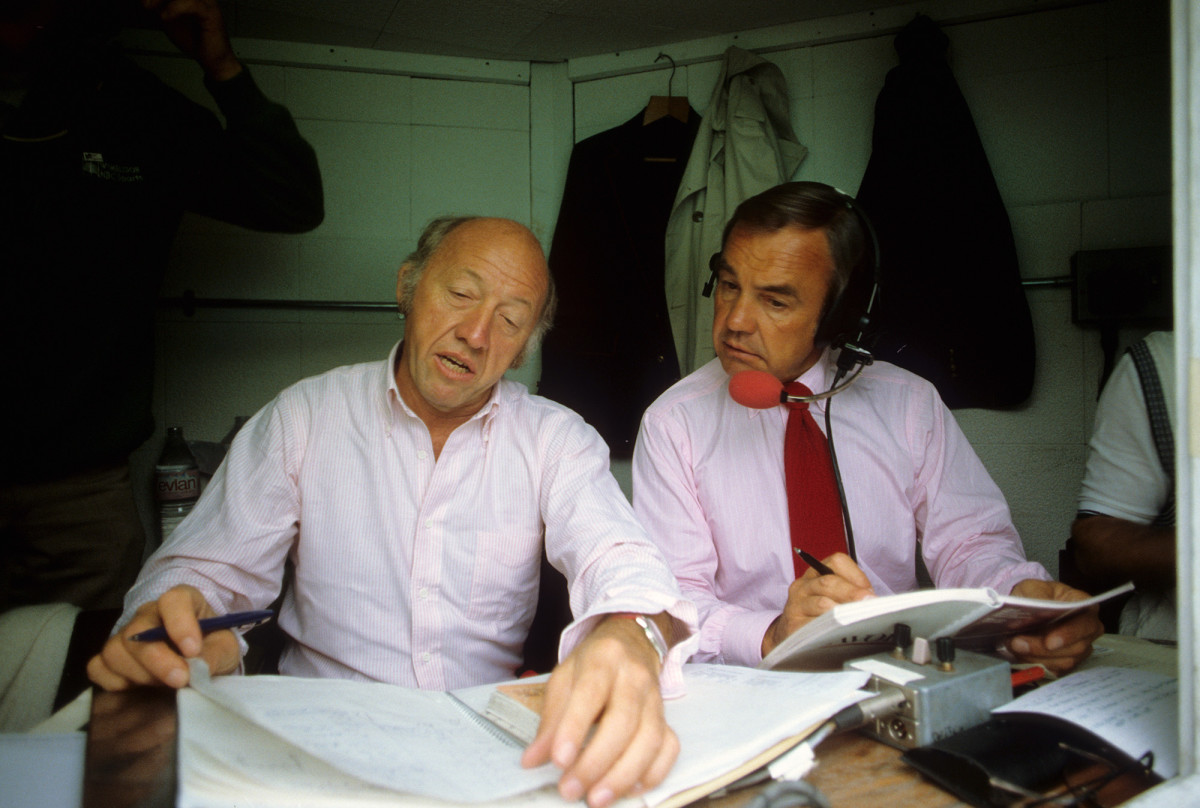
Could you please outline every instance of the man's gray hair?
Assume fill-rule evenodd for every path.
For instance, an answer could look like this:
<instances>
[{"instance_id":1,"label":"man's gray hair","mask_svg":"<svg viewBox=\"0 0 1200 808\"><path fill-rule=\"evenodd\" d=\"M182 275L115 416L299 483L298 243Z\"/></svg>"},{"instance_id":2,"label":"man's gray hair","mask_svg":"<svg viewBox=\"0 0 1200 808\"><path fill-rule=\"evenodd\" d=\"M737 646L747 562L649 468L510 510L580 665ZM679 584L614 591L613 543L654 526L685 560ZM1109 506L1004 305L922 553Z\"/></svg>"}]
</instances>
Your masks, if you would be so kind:
<instances>
[{"instance_id":1,"label":"man's gray hair","mask_svg":"<svg viewBox=\"0 0 1200 808\"><path fill-rule=\"evenodd\" d=\"M428 223L418 240L416 249L406 257L404 264L409 268L400 276L398 301L400 313L406 316L410 313L416 289L430 259L437 251L446 237L461 225L486 218L481 216L442 216L434 219ZM542 339L552 326L557 306L557 296L553 276L547 271L548 287L539 317L529 338L514 360L512 367L516 368L523 364L529 354L537 349Z\"/></svg>"}]
</instances>

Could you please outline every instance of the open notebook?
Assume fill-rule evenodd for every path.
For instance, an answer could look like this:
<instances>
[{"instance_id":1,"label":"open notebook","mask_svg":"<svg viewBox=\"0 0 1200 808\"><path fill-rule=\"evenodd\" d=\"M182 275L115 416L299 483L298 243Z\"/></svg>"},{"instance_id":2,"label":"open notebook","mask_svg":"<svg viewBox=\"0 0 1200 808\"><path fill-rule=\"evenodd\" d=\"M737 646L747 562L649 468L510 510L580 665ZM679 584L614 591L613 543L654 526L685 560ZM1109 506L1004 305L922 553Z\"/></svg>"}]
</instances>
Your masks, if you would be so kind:
<instances>
[{"instance_id":1,"label":"open notebook","mask_svg":"<svg viewBox=\"0 0 1200 808\"><path fill-rule=\"evenodd\" d=\"M932 640L945 636L955 637L957 646L985 651L993 649L999 640L1019 633L1040 631L1049 625L1132 589L1132 584L1126 584L1085 600L1069 601L1042 600L1001 594L990 588L957 588L921 590L840 604L811 621L785 639L759 665L765 669L810 670L839 669L845 661L889 649L894 642L894 627L898 622L909 626L913 636Z\"/></svg>"},{"instance_id":2,"label":"open notebook","mask_svg":"<svg viewBox=\"0 0 1200 808\"><path fill-rule=\"evenodd\" d=\"M555 789L560 772L550 765L527 771L518 764L523 745L483 717L495 684L446 693L343 680L266 676L209 678L202 663L193 663L192 685L178 693L180 808L265 808L277 806L394 806L400 793L406 805L491 804L501 805L564 804ZM797 744L811 727L868 695L859 689L868 677L860 672L810 674L763 671L729 666L685 665L686 696L666 702L667 720L681 740L681 754L665 783L636 801L652 808L672 808L708 794Z\"/></svg>"}]
</instances>

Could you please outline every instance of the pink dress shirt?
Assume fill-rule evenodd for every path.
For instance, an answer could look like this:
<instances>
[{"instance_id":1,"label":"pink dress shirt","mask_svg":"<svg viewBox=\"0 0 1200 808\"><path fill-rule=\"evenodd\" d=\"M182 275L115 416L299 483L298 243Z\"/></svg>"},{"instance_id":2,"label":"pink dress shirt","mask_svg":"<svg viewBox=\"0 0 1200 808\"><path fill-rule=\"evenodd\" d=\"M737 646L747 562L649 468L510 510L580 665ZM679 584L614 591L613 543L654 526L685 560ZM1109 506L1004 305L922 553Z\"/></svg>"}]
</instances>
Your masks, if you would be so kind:
<instances>
[{"instance_id":1,"label":"pink dress shirt","mask_svg":"<svg viewBox=\"0 0 1200 808\"><path fill-rule=\"evenodd\" d=\"M783 405L758 411L736 404L728 395L728 377L715 359L668 389L645 413L633 459L634 510L667 557L683 591L700 608L700 647L693 660L755 665L761 661L761 637L786 603L788 585L794 577L783 469L783 449L787 410ZM879 595L916 590L916 555L919 546L937 587L990 586L1005 594L1021 579L1050 577L1040 565L1027 561L1003 497L930 383L900 368L881 362L868 366L850 388L831 398L834 442L850 512L859 563ZM834 370L827 353L798 380L814 391L828 390ZM810 404L816 422L824 432L825 401Z\"/></svg>"},{"instance_id":2,"label":"pink dress shirt","mask_svg":"<svg viewBox=\"0 0 1200 808\"><path fill-rule=\"evenodd\" d=\"M684 600L660 552L646 536L608 468L608 450L598 434L570 409L528 393L522 385L502 379L482 410L450 436L435 464L429 431L399 397L392 372L399 345L388 360L339 368L290 386L246 424L195 509L147 563L127 599L122 625L138 607L180 582L197 586L218 613L264 607L277 596L286 558L295 562L295 579L282 604L278 624L292 639L281 658L280 672L294 675L366 679L441 691L513 677L536 606L543 535L549 558L568 577L574 621L563 634L560 653L566 655L604 612L671 613L680 637L695 632L696 607ZM696 645L693 637L672 649L662 676L665 695L678 689L680 664Z\"/></svg>"}]
</instances>

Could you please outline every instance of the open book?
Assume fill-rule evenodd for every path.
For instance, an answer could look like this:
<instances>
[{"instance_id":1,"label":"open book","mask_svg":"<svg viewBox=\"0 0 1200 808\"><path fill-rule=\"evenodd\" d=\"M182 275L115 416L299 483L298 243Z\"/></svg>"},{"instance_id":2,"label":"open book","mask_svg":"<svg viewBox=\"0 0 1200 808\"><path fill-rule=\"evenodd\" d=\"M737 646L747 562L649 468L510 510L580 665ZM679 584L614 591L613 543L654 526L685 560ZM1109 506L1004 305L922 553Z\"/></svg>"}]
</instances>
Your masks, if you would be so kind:
<instances>
[{"instance_id":1,"label":"open book","mask_svg":"<svg viewBox=\"0 0 1200 808\"><path fill-rule=\"evenodd\" d=\"M839 605L803 626L772 650L759 666L764 669L813 670L838 670L845 661L889 649L894 641L894 628L897 623L909 625L913 636L932 640L945 636L955 637L960 647L990 651L1000 639L1020 633L1032 632L1132 589L1132 584L1126 584L1086 600L1066 602L1001 595L991 588L932 589L879 597Z\"/></svg>"},{"instance_id":2,"label":"open book","mask_svg":"<svg viewBox=\"0 0 1200 808\"><path fill-rule=\"evenodd\" d=\"M518 763L524 745L483 717L496 684L446 693L343 680L266 676L209 678L202 663L193 663L192 685L178 693L180 808L254 808L310 806L394 806L401 794L406 805L488 804L505 806L564 805L555 788L561 771L549 764L529 771ZM860 672L809 674L773 672L728 666L689 665L684 668L687 696L665 702L666 718L682 742L680 756L664 783L637 801L653 808L681 806L721 787L794 746L815 725L870 694L860 691L868 676Z\"/></svg>"}]
</instances>

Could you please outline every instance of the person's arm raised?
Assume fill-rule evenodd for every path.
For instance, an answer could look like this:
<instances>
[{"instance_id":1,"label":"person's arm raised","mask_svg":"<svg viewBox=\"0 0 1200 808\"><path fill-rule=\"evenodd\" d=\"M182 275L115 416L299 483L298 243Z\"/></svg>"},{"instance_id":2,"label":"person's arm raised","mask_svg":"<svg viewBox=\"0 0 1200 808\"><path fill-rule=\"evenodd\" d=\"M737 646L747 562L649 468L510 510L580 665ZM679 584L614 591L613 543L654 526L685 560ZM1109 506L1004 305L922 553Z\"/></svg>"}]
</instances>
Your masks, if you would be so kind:
<instances>
[{"instance_id":1,"label":"person's arm raised","mask_svg":"<svg viewBox=\"0 0 1200 808\"><path fill-rule=\"evenodd\" d=\"M142 0L143 7L158 14L168 36L184 55L195 60L212 80L223 81L232 78L242 71L242 66L235 56L217 0Z\"/></svg>"}]
</instances>

